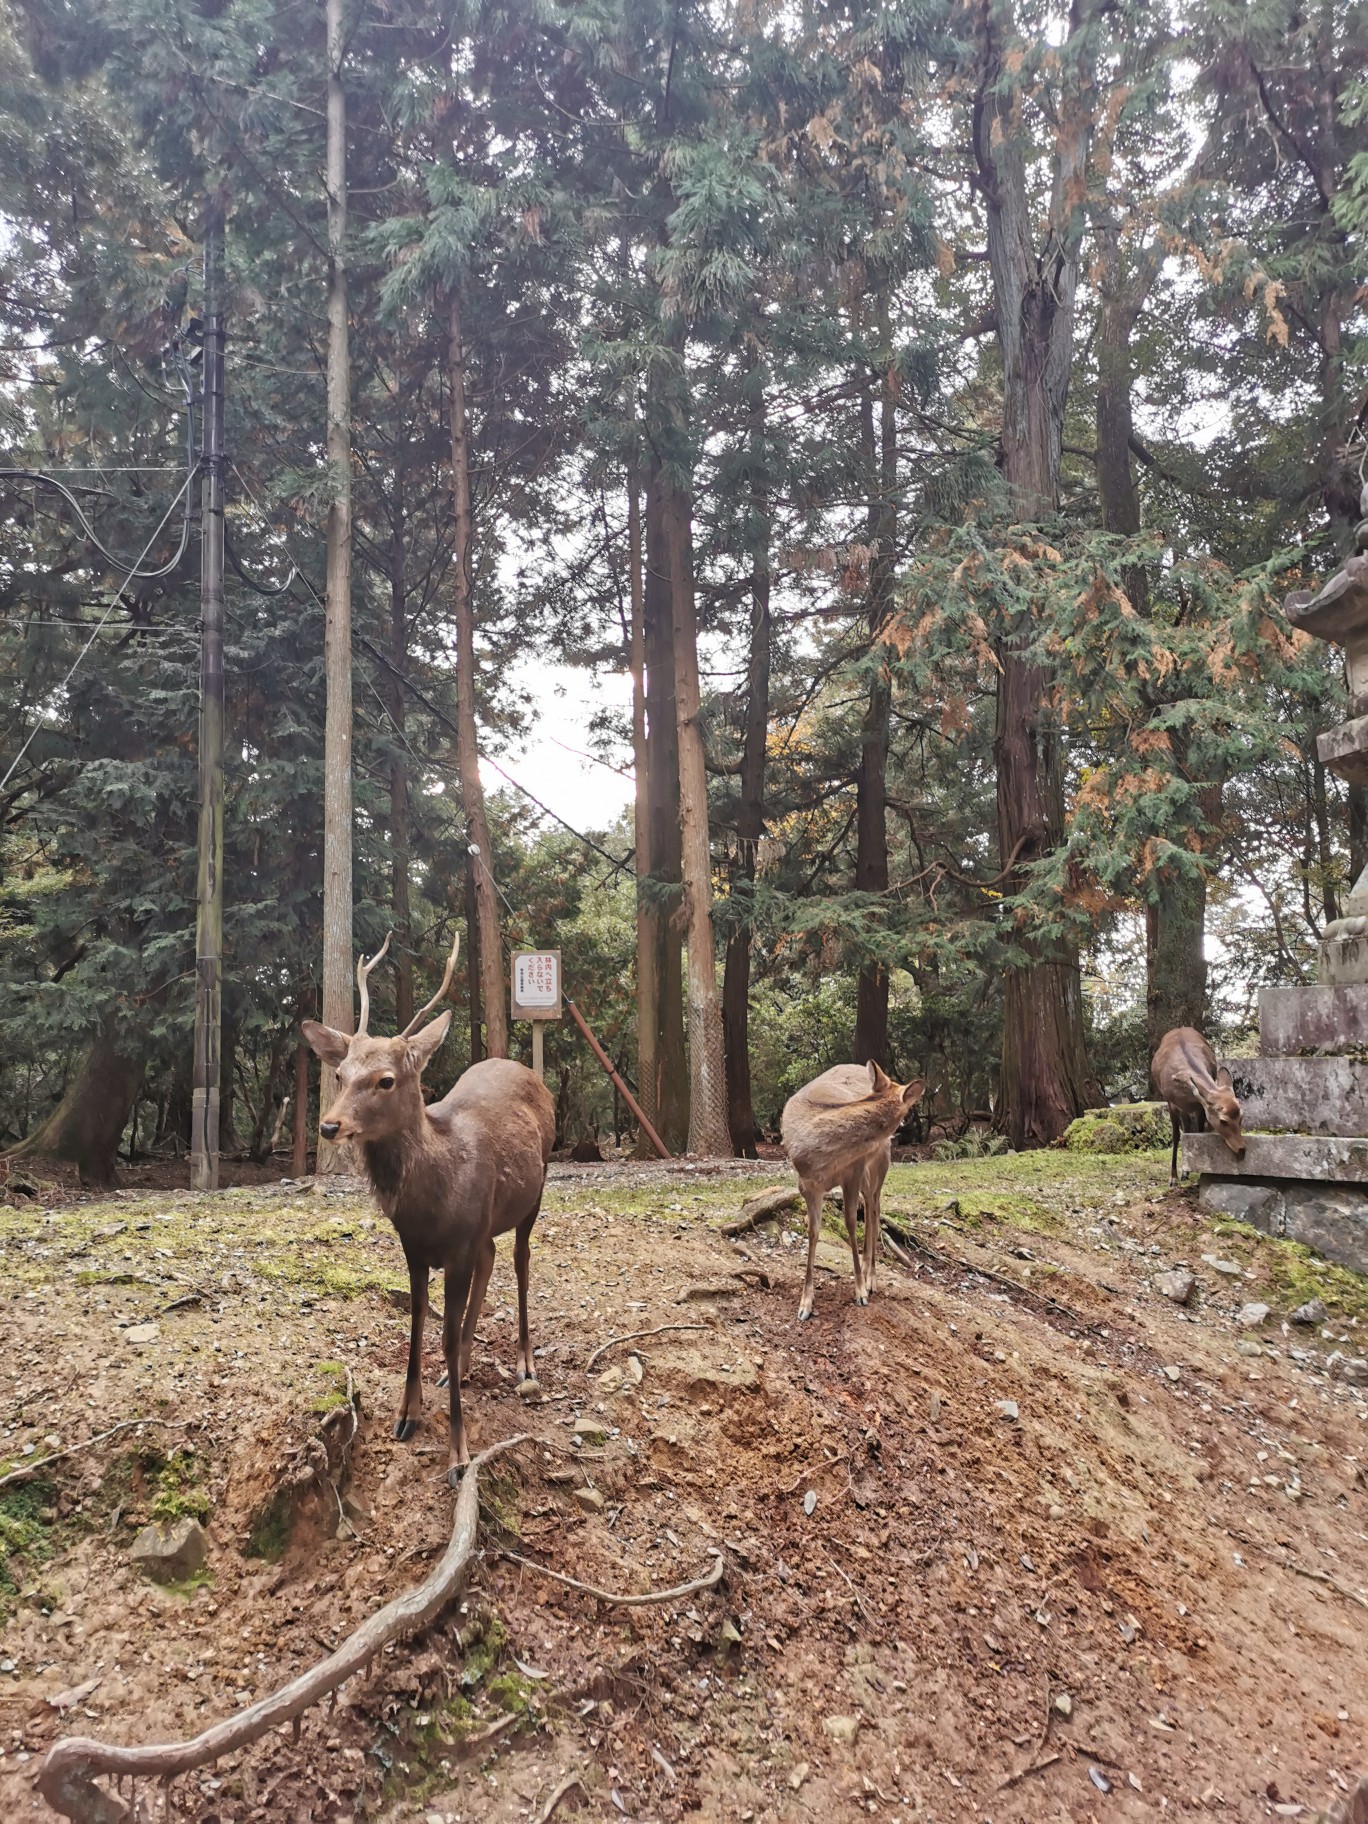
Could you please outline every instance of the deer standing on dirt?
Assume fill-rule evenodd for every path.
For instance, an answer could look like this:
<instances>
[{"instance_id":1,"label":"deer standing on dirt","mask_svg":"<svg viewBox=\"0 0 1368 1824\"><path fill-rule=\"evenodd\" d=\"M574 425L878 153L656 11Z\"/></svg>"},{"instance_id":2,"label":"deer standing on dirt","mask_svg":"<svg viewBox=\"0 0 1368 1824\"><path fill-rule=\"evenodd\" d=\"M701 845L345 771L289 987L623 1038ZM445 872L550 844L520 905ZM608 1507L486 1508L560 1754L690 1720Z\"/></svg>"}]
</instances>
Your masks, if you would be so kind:
<instances>
[{"instance_id":1,"label":"deer standing on dirt","mask_svg":"<svg viewBox=\"0 0 1368 1824\"><path fill-rule=\"evenodd\" d=\"M356 1034L346 1035L310 1020L302 1022L303 1035L315 1053L338 1073L335 1098L319 1124L325 1139L358 1142L368 1181L401 1240L410 1276L411 1330L405 1389L394 1420L394 1437L405 1441L416 1432L422 1405L421 1355L430 1270L443 1269L445 1292L443 1347L449 1380L449 1479L454 1485L469 1458L460 1394L494 1261L496 1236L513 1229L519 1312L517 1381L535 1384L527 1306L531 1230L539 1211L555 1128L554 1103L544 1084L530 1069L509 1059L489 1059L472 1065L442 1100L425 1106L420 1081L425 1066L445 1038L452 1016L450 1008L420 1030L419 1023L445 997L460 947L457 933L437 995L391 1040L368 1035L368 976L388 948L389 936L375 957L357 963L360 1015Z\"/></svg>"},{"instance_id":2,"label":"deer standing on dirt","mask_svg":"<svg viewBox=\"0 0 1368 1824\"><path fill-rule=\"evenodd\" d=\"M811 1318L814 1299L814 1264L824 1194L839 1183L842 1187L843 1211L853 1257L856 1305L865 1306L873 1288L879 1247L881 1190L891 1162L892 1136L925 1089L924 1078L900 1086L872 1060L864 1067L852 1064L833 1067L799 1090L785 1105L780 1125L784 1148L797 1173L808 1214L808 1248L806 1280L798 1314L801 1322ZM863 1259L856 1238L856 1211L863 1199L865 1215Z\"/></svg>"},{"instance_id":3,"label":"deer standing on dirt","mask_svg":"<svg viewBox=\"0 0 1368 1824\"><path fill-rule=\"evenodd\" d=\"M1151 1076L1158 1093L1168 1104L1172 1127L1171 1188L1179 1183L1177 1166L1180 1132L1208 1129L1218 1134L1236 1158L1242 1158L1247 1148L1241 1127L1241 1107L1235 1096L1230 1072L1224 1065L1217 1069L1215 1054L1203 1035L1189 1026L1169 1030L1161 1040L1152 1059Z\"/></svg>"}]
</instances>

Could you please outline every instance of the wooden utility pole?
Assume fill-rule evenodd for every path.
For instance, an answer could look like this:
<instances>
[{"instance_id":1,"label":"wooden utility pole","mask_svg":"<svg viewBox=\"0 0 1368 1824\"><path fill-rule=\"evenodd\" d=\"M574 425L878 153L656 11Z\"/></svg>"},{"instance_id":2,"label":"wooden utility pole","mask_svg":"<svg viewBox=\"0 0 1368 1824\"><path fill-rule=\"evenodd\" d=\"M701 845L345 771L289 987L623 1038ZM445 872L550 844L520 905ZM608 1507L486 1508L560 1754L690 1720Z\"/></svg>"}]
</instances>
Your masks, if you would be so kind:
<instances>
[{"instance_id":1,"label":"wooden utility pole","mask_svg":"<svg viewBox=\"0 0 1368 1824\"><path fill-rule=\"evenodd\" d=\"M346 95L341 74L345 48L342 0L326 0L327 126L326 161L327 232L329 253L326 454L332 490L326 533L325 682L326 695L324 777L322 1022L348 1035L353 1029L352 775L350 392L346 239L347 224ZM344 1170L341 1150L319 1137L318 1172ZM322 1069L319 1108L325 1111L332 1099L334 1075L325 1064Z\"/></svg>"},{"instance_id":2,"label":"wooden utility pole","mask_svg":"<svg viewBox=\"0 0 1368 1824\"><path fill-rule=\"evenodd\" d=\"M199 802L196 950L196 986L191 1139L191 1188L203 1192L218 1186L223 898L223 824L224 673L223 668L224 590L224 397L223 220L218 202L210 202L206 213L204 256L203 431L201 502L201 663L199 734Z\"/></svg>"}]
</instances>

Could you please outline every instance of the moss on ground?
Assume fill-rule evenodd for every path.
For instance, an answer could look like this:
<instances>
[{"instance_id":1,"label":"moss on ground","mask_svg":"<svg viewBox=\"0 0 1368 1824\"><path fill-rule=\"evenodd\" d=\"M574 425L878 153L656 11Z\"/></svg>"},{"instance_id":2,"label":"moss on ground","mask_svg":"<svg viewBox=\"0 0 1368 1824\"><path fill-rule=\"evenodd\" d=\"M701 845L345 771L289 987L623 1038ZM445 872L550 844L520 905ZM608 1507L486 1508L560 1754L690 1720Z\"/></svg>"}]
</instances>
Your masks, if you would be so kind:
<instances>
[{"instance_id":1,"label":"moss on ground","mask_svg":"<svg viewBox=\"0 0 1368 1824\"><path fill-rule=\"evenodd\" d=\"M58 1544L56 1489L52 1483L37 1479L0 1490L0 1623L10 1618L20 1595L40 1567L55 1555Z\"/></svg>"},{"instance_id":2,"label":"moss on ground","mask_svg":"<svg viewBox=\"0 0 1368 1824\"><path fill-rule=\"evenodd\" d=\"M1166 1103L1145 1102L1132 1104L1118 1104L1108 1108L1089 1111L1072 1122L1063 1135L1063 1146L1071 1152L1110 1155L1140 1151L1171 1145L1171 1123Z\"/></svg>"},{"instance_id":3,"label":"moss on ground","mask_svg":"<svg viewBox=\"0 0 1368 1824\"><path fill-rule=\"evenodd\" d=\"M149 1511L151 1520L158 1522L170 1522L188 1516L202 1523L208 1518L211 1506L209 1495L203 1486L204 1467L193 1452L176 1450L160 1462L160 1467L153 1471L153 1492Z\"/></svg>"}]
</instances>

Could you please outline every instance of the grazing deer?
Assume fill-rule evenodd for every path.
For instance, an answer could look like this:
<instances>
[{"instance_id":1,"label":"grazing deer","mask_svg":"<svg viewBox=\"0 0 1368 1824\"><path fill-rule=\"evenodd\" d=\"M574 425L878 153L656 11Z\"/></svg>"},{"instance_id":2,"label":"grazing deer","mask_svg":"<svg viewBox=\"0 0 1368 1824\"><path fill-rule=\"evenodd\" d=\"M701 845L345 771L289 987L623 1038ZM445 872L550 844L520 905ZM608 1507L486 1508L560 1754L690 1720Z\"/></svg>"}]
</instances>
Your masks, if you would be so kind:
<instances>
[{"instance_id":1,"label":"grazing deer","mask_svg":"<svg viewBox=\"0 0 1368 1824\"><path fill-rule=\"evenodd\" d=\"M1238 1159L1243 1157L1247 1146L1241 1128L1241 1107L1234 1094L1230 1072L1224 1065L1217 1070L1214 1052L1202 1034L1188 1026L1169 1030L1160 1041L1151 1063L1151 1076L1158 1093L1168 1104L1172 1128L1171 1187L1179 1183L1177 1166L1180 1132L1212 1129Z\"/></svg>"},{"instance_id":2,"label":"grazing deer","mask_svg":"<svg viewBox=\"0 0 1368 1824\"><path fill-rule=\"evenodd\" d=\"M814 1262L824 1194L838 1183L842 1186L844 1216L853 1257L856 1305L866 1305L873 1287L879 1246L880 1193L891 1162L892 1136L925 1089L924 1079L899 1086L872 1060L867 1066L839 1065L823 1073L789 1099L782 1113L781 1132L784 1148L797 1173L808 1211L808 1248L806 1280L798 1314L800 1321L811 1318L814 1298ZM863 1260L856 1239L856 1211L863 1199L865 1215Z\"/></svg>"},{"instance_id":3,"label":"grazing deer","mask_svg":"<svg viewBox=\"0 0 1368 1824\"><path fill-rule=\"evenodd\" d=\"M445 1038L452 1016L450 1008L420 1030L419 1023L446 996L459 949L459 932L437 993L394 1039L369 1036L367 977L388 949L389 937L373 959L357 962L360 1014L357 1031L349 1036L310 1020L302 1022L303 1035L316 1054L337 1072L336 1094L319 1127L325 1139L358 1142L368 1181L399 1236L410 1274L411 1334L404 1393L394 1419L394 1437L404 1441L415 1433L422 1405L421 1354L430 1270L442 1268L445 1278L443 1346L449 1380L450 1441L449 1478L454 1484L469 1460L460 1393L495 1256L495 1236L513 1230L519 1309L517 1380L536 1384L529 1339L527 1299L531 1232L539 1211L555 1128L554 1103L535 1073L511 1059L489 1059L471 1066L442 1100L425 1106L420 1083L422 1070Z\"/></svg>"}]
</instances>

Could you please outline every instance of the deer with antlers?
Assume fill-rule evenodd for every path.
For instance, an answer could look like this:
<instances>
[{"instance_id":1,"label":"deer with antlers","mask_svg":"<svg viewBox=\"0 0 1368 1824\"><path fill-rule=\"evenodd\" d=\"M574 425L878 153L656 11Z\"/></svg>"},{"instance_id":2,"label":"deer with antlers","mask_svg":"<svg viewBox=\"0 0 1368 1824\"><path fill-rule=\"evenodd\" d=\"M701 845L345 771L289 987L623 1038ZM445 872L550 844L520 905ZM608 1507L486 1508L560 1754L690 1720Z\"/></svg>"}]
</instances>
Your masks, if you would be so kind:
<instances>
[{"instance_id":1,"label":"deer with antlers","mask_svg":"<svg viewBox=\"0 0 1368 1824\"><path fill-rule=\"evenodd\" d=\"M336 1093L319 1126L325 1139L357 1142L370 1186L398 1234L408 1266L411 1292L411 1332L405 1387L394 1421L394 1437L404 1441L416 1433L422 1406L421 1353L431 1270L444 1272L443 1348L449 1381L449 1478L454 1484L470 1460L460 1394L495 1257L495 1237L512 1229L519 1304L517 1382L535 1385L527 1307L531 1232L539 1211L555 1128L554 1102L541 1080L525 1066L509 1059L488 1059L471 1066L443 1099L425 1106L420 1082L423 1070L446 1036L452 1015L450 1008L424 1027L419 1025L447 994L460 945L457 933L438 992L400 1033L389 1040L368 1034L368 976L388 950L390 935L373 958L357 962L360 1011L357 1031L350 1036L308 1019L301 1024L306 1042L337 1074Z\"/></svg>"}]
</instances>

